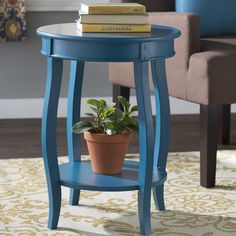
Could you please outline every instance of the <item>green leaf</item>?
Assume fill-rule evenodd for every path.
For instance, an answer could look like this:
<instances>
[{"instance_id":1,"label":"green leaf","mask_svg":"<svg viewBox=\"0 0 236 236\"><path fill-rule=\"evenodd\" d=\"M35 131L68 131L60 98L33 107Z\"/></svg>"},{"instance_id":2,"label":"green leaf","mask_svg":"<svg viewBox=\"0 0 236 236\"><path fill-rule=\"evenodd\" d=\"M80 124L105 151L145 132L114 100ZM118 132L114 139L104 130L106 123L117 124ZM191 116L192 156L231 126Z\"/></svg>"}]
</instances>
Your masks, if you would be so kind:
<instances>
[{"instance_id":1,"label":"green leaf","mask_svg":"<svg viewBox=\"0 0 236 236\"><path fill-rule=\"evenodd\" d=\"M105 108L106 106L106 101L102 99L98 101L99 103L99 108Z\"/></svg>"},{"instance_id":2,"label":"green leaf","mask_svg":"<svg viewBox=\"0 0 236 236\"><path fill-rule=\"evenodd\" d=\"M123 132L128 129L138 130L138 121L136 117L131 114L139 110L136 106L131 107L130 103L123 97L119 96L118 98L123 107L123 111L116 108L114 103L110 105L106 103L106 101L102 99L98 100L92 99L87 100L87 104L90 105L91 112L85 113L87 116L92 118L90 122L82 121L75 124L73 128L73 132L78 133L82 133L88 131L99 133L106 133L110 135L115 134L119 134Z\"/></svg>"},{"instance_id":3,"label":"green leaf","mask_svg":"<svg viewBox=\"0 0 236 236\"><path fill-rule=\"evenodd\" d=\"M127 127L135 132L137 132L137 134L139 130L138 126L137 126L133 124L129 124L128 126L127 124Z\"/></svg>"},{"instance_id":4,"label":"green leaf","mask_svg":"<svg viewBox=\"0 0 236 236\"><path fill-rule=\"evenodd\" d=\"M94 125L90 122L85 121L81 121L77 123L73 126L73 128L72 129L74 133L83 133L90 130L94 129Z\"/></svg>"},{"instance_id":5,"label":"green leaf","mask_svg":"<svg viewBox=\"0 0 236 236\"><path fill-rule=\"evenodd\" d=\"M108 123L107 126L108 129L115 129L115 124L113 123Z\"/></svg>"},{"instance_id":6,"label":"green leaf","mask_svg":"<svg viewBox=\"0 0 236 236\"><path fill-rule=\"evenodd\" d=\"M116 107L116 103L112 102L111 105L112 107Z\"/></svg>"},{"instance_id":7,"label":"green leaf","mask_svg":"<svg viewBox=\"0 0 236 236\"><path fill-rule=\"evenodd\" d=\"M137 112L138 110L138 106L133 106L130 111L130 114L134 112Z\"/></svg>"},{"instance_id":8,"label":"green leaf","mask_svg":"<svg viewBox=\"0 0 236 236\"><path fill-rule=\"evenodd\" d=\"M92 113L85 113L86 116L90 117L94 117L96 116Z\"/></svg>"},{"instance_id":9,"label":"green leaf","mask_svg":"<svg viewBox=\"0 0 236 236\"><path fill-rule=\"evenodd\" d=\"M101 121L105 124L110 123L114 121L110 118L105 118Z\"/></svg>"},{"instance_id":10,"label":"green leaf","mask_svg":"<svg viewBox=\"0 0 236 236\"><path fill-rule=\"evenodd\" d=\"M138 126L138 119L134 117L130 117L129 122L127 123L132 124Z\"/></svg>"},{"instance_id":11,"label":"green leaf","mask_svg":"<svg viewBox=\"0 0 236 236\"><path fill-rule=\"evenodd\" d=\"M105 117L107 117L108 115L108 117L116 111L116 108L114 107L108 107L103 113L102 111L102 115Z\"/></svg>"},{"instance_id":12,"label":"green leaf","mask_svg":"<svg viewBox=\"0 0 236 236\"><path fill-rule=\"evenodd\" d=\"M131 129L136 132L138 132L139 129L138 126L139 128L138 123L138 119L134 117L130 117L129 122L128 121L127 127Z\"/></svg>"},{"instance_id":13,"label":"green leaf","mask_svg":"<svg viewBox=\"0 0 236 236\"><path fill-rule=\"evenodd\" d=\"M94 99L89 99L87 100L87 104L88 104L97 108L99 108L100 102L98 100Z\"/></svg>"},{"instance_id":14,"label":"green leaf","mask_svg":"<svg viewBox=\"0 0 236 236\"><path fill-rule=\"evenodd\" d=\"M125 112L127 113L129 111L130 103L122 96L118 96L118 100L119 100L123 107Z\"/></svg>"},{"instance_id":15,"label":"green leaf","mask_svg":"<svg viewBox=\"0 0 236 236\"><path fill-rule=\"evenodd\" d=\"M90 107L90 109L94 111L96 114L98 111L98 109L94 107Z\"/></svg>"}]
</instances>

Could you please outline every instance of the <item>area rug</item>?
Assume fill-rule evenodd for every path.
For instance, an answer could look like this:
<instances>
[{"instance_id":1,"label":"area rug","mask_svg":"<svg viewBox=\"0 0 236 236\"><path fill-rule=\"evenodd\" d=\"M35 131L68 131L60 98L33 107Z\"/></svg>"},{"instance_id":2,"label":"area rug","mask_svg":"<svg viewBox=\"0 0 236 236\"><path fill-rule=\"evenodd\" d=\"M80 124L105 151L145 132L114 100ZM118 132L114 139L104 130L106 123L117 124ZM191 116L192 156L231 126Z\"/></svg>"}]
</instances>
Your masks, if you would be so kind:
<instances>
[{"instance_id":1,"label":"area rug","mask_svg":"<svg viewBox=\"0 0 236 236\"><path fill-rule=\"evenodd\" d=\"M47 191L44 173L42 158L38 159L20 159L0 160L0 235L40 235L44 236L49 235L128 235L140 235L137 208L137 192L106 192L106 193L86 191L82 191L80 206L70 206L68 203L68 189L63 188L63 197L61 214L57 230L47 230L47 224L48 208ZM206 189L199 186L199 153L178 153L170 154L168 160L168 180L166 183L165 192L166 212L158 212L155 208L152 200L152 221L153 235L175 235L188 236L192 235L211 236L216 235L223 236L236 235L236 151L220 151L218 154L216 187L212 189ZM59 162L66 162L68 158L62 157ZM134 155L129 158L139 158Z\"/></svg>"}]
</instances>

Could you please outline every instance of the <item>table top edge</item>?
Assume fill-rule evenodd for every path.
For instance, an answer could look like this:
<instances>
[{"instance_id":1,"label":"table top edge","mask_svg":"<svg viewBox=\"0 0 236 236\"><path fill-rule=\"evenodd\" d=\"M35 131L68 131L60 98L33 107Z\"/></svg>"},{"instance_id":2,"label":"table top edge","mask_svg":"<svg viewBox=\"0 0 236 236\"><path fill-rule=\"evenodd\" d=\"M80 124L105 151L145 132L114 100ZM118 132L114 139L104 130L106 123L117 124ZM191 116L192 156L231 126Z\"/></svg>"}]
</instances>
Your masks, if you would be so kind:
<instances>
[{"instance_id":1,"label":"table top edge","mask_svg":"<svg viewBox=\"0 0 236 236\"><path fill-rule=\"evenodd\" d=\"M168 35L164 36L151 36L148 32L149 36L143 34L143 37L139 32L139 36L135 37L124 37L124 34L120 34L123 37L116 37L119 36L119 34L118 33L108 33L107 36L110 36L108 37L99 37L100 33L87 33L83 35L85 36L66 35L51 33L43 32L44 28L49 27L58 26L68 24L74 24L72 23L67 23L63 24L56 24L43 26L38 28L36 32L38 36L43 37L54 39L59 39L75 41L94 41L117 42L122 42L126 41L133 42L144 42L160 40L165 40L178 38L181 34L180 30L176 28L168 26L160 25L152 25L152 29L169 30L170 32ZM106 36L106 34L107 33L102 33L102 36ZM111 37L111 34L113 34L115 37ZM135 33L129 33L132 34L137 34ZM98 37L94 36L97 35Z\"/></svg>"}]
</instances>

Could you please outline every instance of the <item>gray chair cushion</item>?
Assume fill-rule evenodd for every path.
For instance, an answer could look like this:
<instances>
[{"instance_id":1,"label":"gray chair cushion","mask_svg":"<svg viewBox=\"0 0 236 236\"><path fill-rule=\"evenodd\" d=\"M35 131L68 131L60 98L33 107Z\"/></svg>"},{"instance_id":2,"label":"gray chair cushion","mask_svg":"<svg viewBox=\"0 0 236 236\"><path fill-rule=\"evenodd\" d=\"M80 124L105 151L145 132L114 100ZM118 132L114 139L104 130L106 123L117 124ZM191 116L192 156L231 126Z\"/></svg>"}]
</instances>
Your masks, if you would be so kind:
<instances>
[{"instance_id":1,"label":"gray chair cushion","mask_svg":"<svg viewBox=\"0 0 236 236\"><path fill-rule=\"evenodd\" d=\"M226 36L224 37L217 37L205 38L201 39L201 46L202 52L196 53L191 56L187 76L187 100L198 102L202 104L228 104L236 102L236 36Z\"/></svg>"}]
</instances>

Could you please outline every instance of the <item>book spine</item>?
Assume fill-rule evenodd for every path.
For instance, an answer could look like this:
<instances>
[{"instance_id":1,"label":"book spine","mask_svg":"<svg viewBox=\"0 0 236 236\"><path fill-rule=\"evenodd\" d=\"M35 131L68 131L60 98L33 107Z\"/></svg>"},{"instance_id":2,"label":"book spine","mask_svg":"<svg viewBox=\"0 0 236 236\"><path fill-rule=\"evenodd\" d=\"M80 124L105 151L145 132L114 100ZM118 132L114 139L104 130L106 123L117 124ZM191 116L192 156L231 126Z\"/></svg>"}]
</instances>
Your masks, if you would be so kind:
<instances>
[{"instance_id":1,"label":"book spine","mask_svg":"<svg viewBox=\"0 0 236 236\"><path fill-rule=\"evenodd\" d=\"M83 24L81 25L82 29L82 32L88 32L86 33L97 32L112 32L110 33L119 32L151 32L151 26L150 24L140 25L111 25L89 24ZM80 26L79 28L81 29Z\"/></svg>"},{"instance_id":2,"label":"book spine","mask_svg":"<svg viewBox=\"0 0 236 236\"><path fill-rule=\"evenodd\" d=\"M88 9L88 14L142 14L146 13L146 9L145 6L125 6L127 7L121 6L108 6L104 7L98 6L89 6Z\"/></svg>"},{"instance_id":3,"label":"book spine","mask_svg":"<svg viewBox=\"0 0 236 236\"><path fill-rule=\"evenodd\" d=\"M111 17L111 16L115 16L117 15L106 15L110 17L108 17L104 17L104 15L100 18L101 15L89 15L85 16L80 16L79 21L80 19L80 23L85 24L130 24L148 24L148 22L147 17L134 17L122 18L122 17L120 14L118 19L117 17L115 18ZM126 16L128 15L123 15ZM94 18L92 17L95 16ZM130 16L132 16L131 14Z\"/></svg>"}]
</instances>

